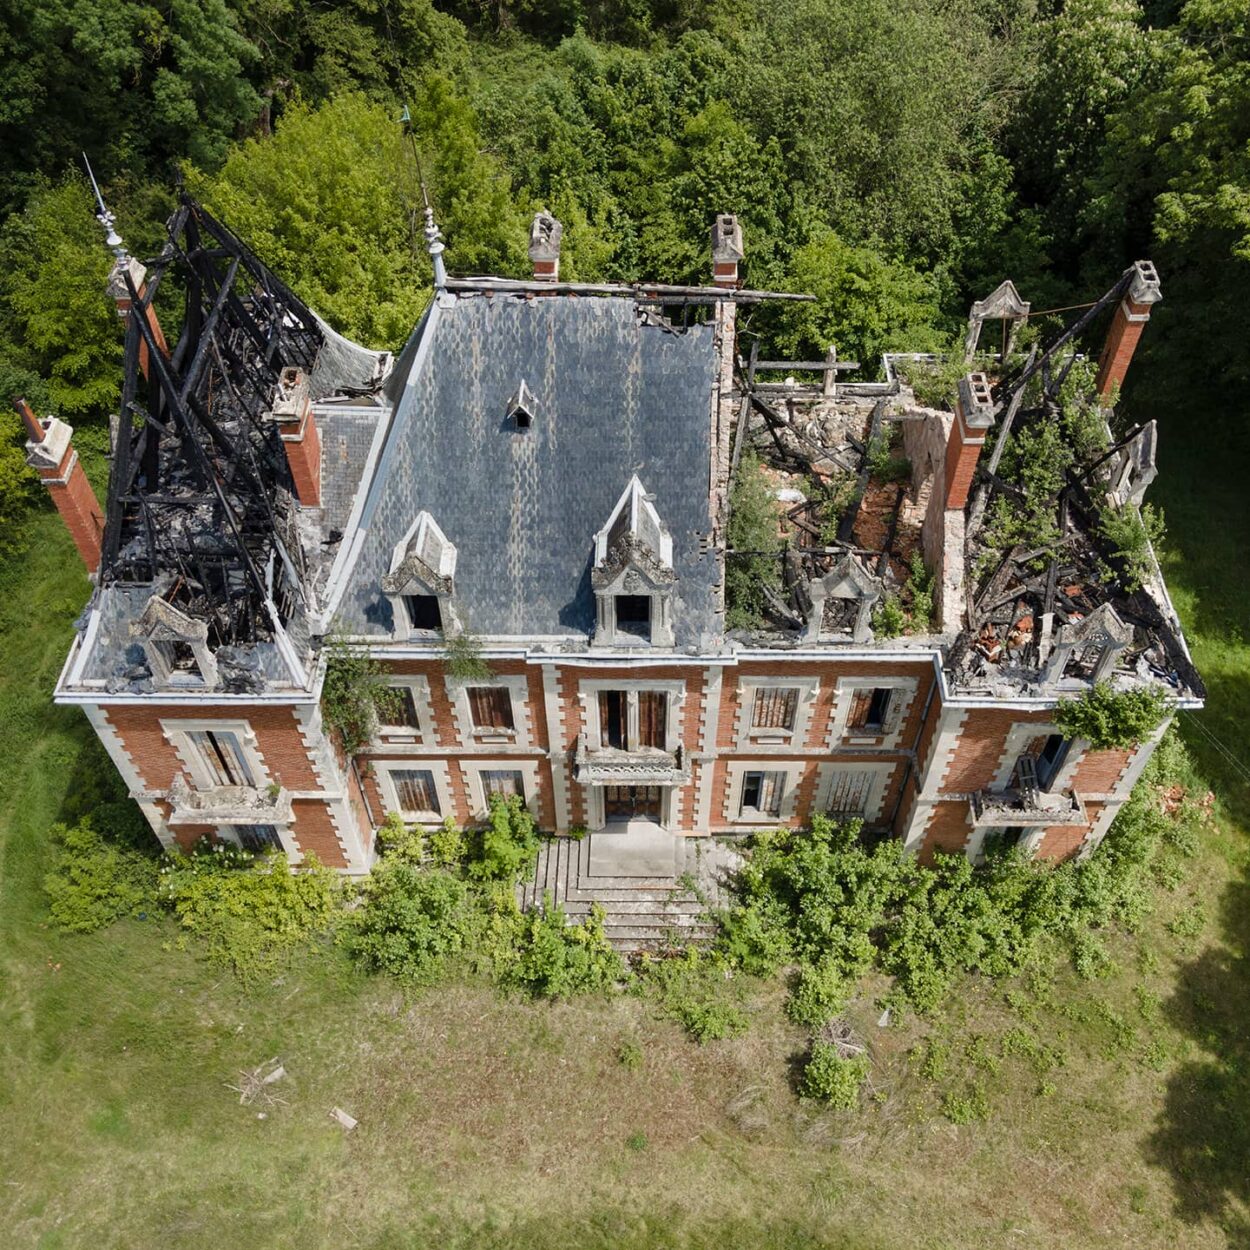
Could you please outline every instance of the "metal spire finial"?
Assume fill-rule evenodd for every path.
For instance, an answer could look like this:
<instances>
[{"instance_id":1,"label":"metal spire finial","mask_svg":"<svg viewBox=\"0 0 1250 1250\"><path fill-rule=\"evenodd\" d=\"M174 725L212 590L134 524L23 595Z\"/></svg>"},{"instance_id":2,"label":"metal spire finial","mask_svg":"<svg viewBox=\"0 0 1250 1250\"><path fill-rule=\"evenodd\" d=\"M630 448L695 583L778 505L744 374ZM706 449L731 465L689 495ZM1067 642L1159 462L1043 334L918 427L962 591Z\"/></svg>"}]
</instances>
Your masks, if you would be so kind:
<instances>
[{"instance_id":1,"label":"metal spire finial","mask_svg":"<svg viewBox=\"0 0 1250 1250\"><path fill-rule=\"evenodd\" d=\"M106 230L106 243L113 251L118 260L123 261L127 258L127 252L122 237L116 232L114 215L107 209L87 155L83 152L83 159L99 208L96 218Z\"/></svg>"},{"instance_id":2,"label":"metal spire finial","mask_svg":"<svg viewBox=\"0 0 1250 1250\"><path fill-rule=\"evenodd\" d=\"M427 201L424 211L425 221L424 233L428 251L432 259L434 272L434 285L436 289L445 287L447 279L446 269L442 256L444 249L441 233L434 220L433 210Z\"/></svg>"}]
</instances>

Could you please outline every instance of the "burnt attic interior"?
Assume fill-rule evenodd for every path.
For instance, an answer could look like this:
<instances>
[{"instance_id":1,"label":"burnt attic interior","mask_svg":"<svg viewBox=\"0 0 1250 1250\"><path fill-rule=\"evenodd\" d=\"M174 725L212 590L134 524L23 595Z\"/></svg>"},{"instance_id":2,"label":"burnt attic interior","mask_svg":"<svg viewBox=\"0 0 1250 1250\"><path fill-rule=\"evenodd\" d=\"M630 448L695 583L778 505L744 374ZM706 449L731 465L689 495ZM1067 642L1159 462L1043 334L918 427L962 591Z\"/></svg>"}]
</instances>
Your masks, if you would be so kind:
<instances>
[{"instance_id":1,"label":"burnt attic interior","mask_svg":"<svg viewBox=\"0 0 1250 1250\"><path fill-rule=\"evenodd\" d=\"M1138 505L1154 474L1155 426L1123 428L1086 352L1121 301L1159 299L1154 268L1140 261L1089 307L1044 337L1028 325L1030 311L1009 281L973 307L964 352L956 358L887 353L877 381L859 380L874 369L829 354L821 361L767 361L745 333L738 334L731 392L718 400L730 410L728 514L708 545L723 585L714 631L687 649L851 647L941 649L952 689L992 697L1055 693L1109 677L1163 682L1182 694L1202 695ZM118 690L185 684L247 693L275 683L308 687L335 566L361 485L367 451L416 367L421 326L398 359L351 344L333 332L206 210L186 196L168 224L168 243L146 267L126 258L115 268L116 299L143 314L127 318L125 385L116 426L100 564L80 678ZM705 324L717 302L770 299L769 293L714 288L640 287L446 279L439 299L521 301L573 293L634 300L636 323L682 334ZM162 286L182 303L177 340L167 346L150 308ZM517 428L528 429L538 403L523 380L515 397ZM985 322L1003 327L996 353L977 352ZM354 452L320 458L326 438Z\"/></svg>"}]
</instances>

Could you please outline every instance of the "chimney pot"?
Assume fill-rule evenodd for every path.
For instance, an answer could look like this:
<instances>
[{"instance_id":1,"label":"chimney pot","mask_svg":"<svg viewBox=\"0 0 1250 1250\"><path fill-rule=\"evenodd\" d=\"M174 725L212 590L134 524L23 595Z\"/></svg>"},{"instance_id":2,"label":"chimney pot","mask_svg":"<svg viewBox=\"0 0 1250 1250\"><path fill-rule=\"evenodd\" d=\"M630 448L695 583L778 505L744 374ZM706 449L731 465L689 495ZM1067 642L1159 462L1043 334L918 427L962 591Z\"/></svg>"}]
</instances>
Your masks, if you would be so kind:
<instances>
[{"instance_id":1,"label":"chimney pot","mask_svg":"<svg viewBox=\"0 0 1250 1250\"><path fill-rule=\"evenodd\" d=\"M742 229L737 217L732 214L719 214L711 230L711 236L714 284L719 287L732 288L738 285L738 264L744 258Z\"/></svg>"},{"instance_id":2,"label":"chimney pot","mask_svg":"<svg viewBox=\"0 0 1250 1250\"><path fill-rule=\"evenodd\" d=\"M966 506L980 454L989 430L995 423L994 404L988 380L983 373L973 373L961 378L958 384L958 396L946 451L945 474L947 509L962 509Z\"/></svg>"},{"instance_id":3,"label":"chimney pot","mask_svg":"<svg viewBox=\"0 0 1250 1250\"><path fill-rule=\"evenodd\" d=\"M554 282L558 279L562 230L562 223L545 209L540 209L535 215L530 228L528 253L533 265L534 280Z\"/></svg>"}]
</instances>

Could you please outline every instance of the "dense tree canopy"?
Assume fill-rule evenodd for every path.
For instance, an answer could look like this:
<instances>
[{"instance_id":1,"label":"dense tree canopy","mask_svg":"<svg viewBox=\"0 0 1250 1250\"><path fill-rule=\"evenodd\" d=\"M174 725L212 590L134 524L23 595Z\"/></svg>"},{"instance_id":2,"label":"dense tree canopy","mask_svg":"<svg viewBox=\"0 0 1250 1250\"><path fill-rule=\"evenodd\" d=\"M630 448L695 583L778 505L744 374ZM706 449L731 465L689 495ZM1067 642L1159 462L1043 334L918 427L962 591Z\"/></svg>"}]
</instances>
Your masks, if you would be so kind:
<instances>
[{"instance_id":1,"label":"dense tree canopy","mask_svg":"<svg viewBox=\"0 0 1250 1250\"><path fill-rule=\"evenodd\" d=\"M750 325L782 349L807 356L830 340L871 367L884 348L939 346L957 328L968 303L1010 274L1036 308L1088 299L1137 256L1153 254L1175 299L1160 306L1170 332L1149 347L1184 359L1202 345L1229 377L1247 373L1236 310L1250 263L1250 64L1245 0L1055 0L624 0L345 0L5 0L0 6L0 56L7 86L0 104L0 378L79 418L104 418L117 392L118 322L99 291L109 263L76 162L88 151L127 238L139 252L157 247L177 179L184 178L335 326L376 346L400 344L428 296L429 265L420 234L419 172L430 191L453 271L525 273L525 222L543 204L566 223L562 273L573 278L705 280L708 226L717 211L736 211L745 223L747 282L811 290L815 305L758 312Z\"/></svg>"}]
</instances>

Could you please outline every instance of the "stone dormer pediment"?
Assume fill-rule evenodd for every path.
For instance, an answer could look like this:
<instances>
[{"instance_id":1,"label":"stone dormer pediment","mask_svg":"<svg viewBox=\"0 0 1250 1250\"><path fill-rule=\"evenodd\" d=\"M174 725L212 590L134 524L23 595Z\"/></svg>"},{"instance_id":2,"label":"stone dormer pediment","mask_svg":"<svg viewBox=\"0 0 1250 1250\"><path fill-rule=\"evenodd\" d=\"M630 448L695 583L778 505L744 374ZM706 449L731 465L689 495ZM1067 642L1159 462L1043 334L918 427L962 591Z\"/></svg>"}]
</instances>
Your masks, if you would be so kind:
<instances>
[{"instance_id":1,"label":"stone dormer pediment","mask_svg":"<svg viewBox=\"0 0 1250 1250\"><path fill-rule=\"evenodd\" d=\"M805 635L809 640L849 633L854 641L866 641L871 634L870 619L873 607L883 594L882 582L865 569L857 557L849 553L840 558L824 576L814 579L807 584L807 598L810 604Z\"/></svg>"},{"instance_id":2,"label":"stone dormer pediment","mask_svg":"<svg viewBox=\"0 0 1250 1250\"><path fill-rule=\"evenodd\" d=\"M595 534L591 582L597 601L596 642L619 643L625 635L617 599L650 600L648 639L654 645L672 644L671 593L675 582L672 537L636 473L630 480L601 530ZM634 625L630 637L640 636L641 626Z\"/></svg>"},{"instance_id":3,"label":"stone dormer pediment","mask_svg":"<svg viewBox=\"0 0 1250 1250\"><path fill-rule=\"evenodd\" d=\"M1110 603L1104 603L1079 621L1063 626L1060 635L1060 642L1081 646L1098 645L1120 650L1127 646L1133 639L1133 628L1124 622Z\"/></svg>"},{"instance_id":4,"label":"stone dormer pediment","mask_svg":"<svg viewBox=\"0 0 1250 1250\"><path fill-rule=\"evenodd\" d=\"M208 627L205 622L191 617L171 604L158 593L149 598L140 616L129 624L130 636L141 641L155 684L169 688L203 687L210 688L217 684L217 661L208 645Z\"/></svg>"},{"instance_id":5,"label":"stone dormer pediment","mask_svg":"<svg viewBox=\"0 0 1250 1250\"><path fill-rule=\"evenodd\" d=\"M389 571L382 579L382 588L385 594L400 596L407 594L451 595L453 591L457 552L428 512L422 511L392 553Z\"/></svg>"}]
</instances>

